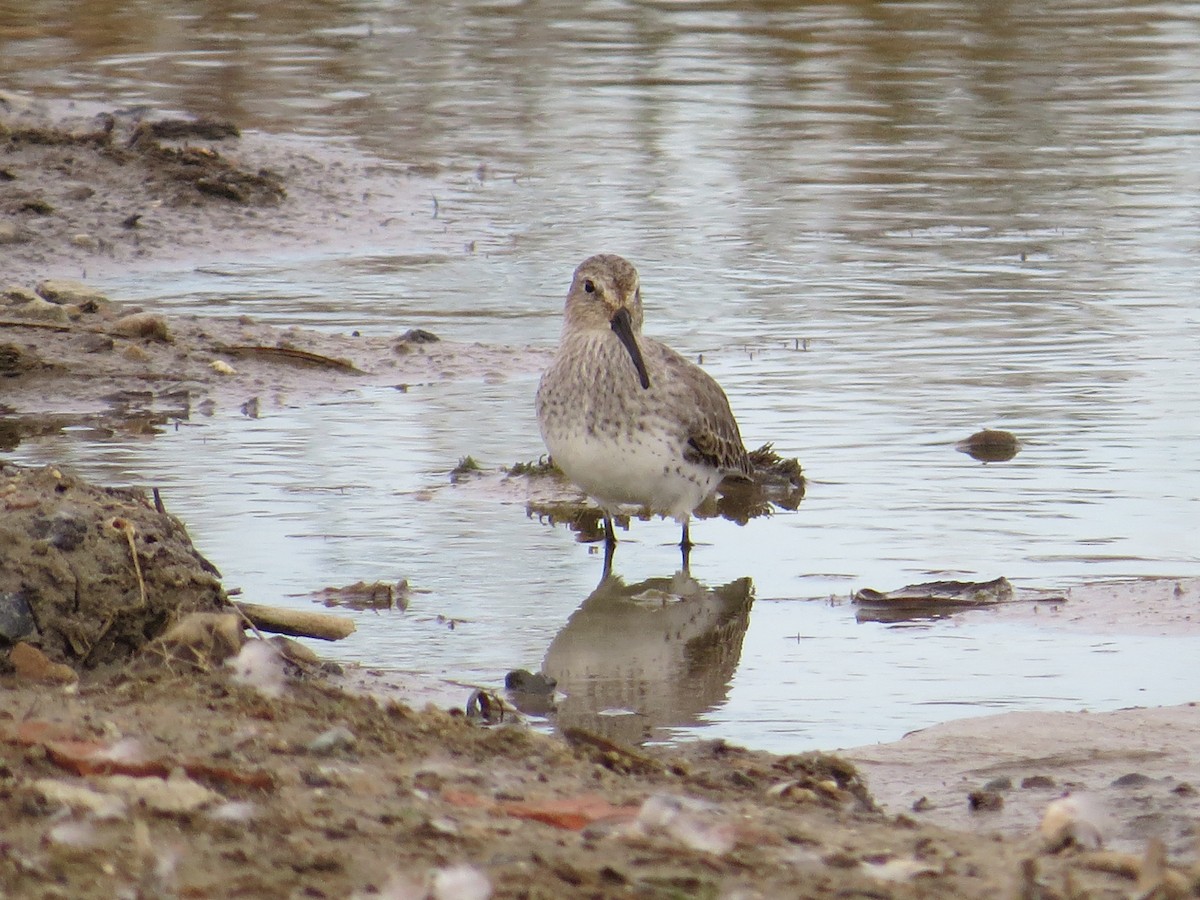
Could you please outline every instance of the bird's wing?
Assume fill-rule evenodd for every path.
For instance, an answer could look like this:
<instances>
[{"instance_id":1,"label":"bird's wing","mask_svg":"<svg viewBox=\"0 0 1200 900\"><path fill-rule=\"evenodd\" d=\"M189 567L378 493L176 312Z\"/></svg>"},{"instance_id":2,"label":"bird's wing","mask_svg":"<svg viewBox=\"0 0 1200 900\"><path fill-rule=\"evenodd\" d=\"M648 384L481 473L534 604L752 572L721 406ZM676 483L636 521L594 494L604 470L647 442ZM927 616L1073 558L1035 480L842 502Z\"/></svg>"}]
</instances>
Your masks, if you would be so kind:
<instances>
[{"instance_id":1,"label":"bird's wing","mask_svg":"<svg viewBox=\"0 0 1200 900\"><path fill-rule=\"evenodd\" d=\"M685 359L674 351L660 344L663 362L674 372L670 381L679 394L676 401L680 409L691 411L687 417L685 457L690 461L709 465L723 472L750 476L751 468L738 426L726 396L719 384L701 368Z\"/></svg>"}]
</instances>

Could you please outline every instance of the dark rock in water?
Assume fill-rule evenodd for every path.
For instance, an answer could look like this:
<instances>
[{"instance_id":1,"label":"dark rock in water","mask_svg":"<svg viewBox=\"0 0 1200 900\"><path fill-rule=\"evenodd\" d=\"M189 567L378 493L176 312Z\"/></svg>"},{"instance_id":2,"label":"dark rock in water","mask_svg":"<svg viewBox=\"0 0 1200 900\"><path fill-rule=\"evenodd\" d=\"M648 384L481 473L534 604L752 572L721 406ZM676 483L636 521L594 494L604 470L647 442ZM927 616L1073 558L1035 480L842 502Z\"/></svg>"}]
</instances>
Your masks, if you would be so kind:
<instances>
[{"instance_id":1,"label":"dark rock in water","mask_svg":"<svg viewBox=\"0 0 1200 900\"><path fill-rule=\"evenodd\" d=\"M1119 787L1123 788L1130 787L1143 787L1152 783L1153 779L1141 773L1130 773L1119 777L1111 783L1113 787Z\"/></svg>"},{"instance_id":2,"label":"dark rock in water","mask_svg":"<svg viewBox=\"0 0 1200 900\"><path fill-rule=\"evenodd\" d=\"M37 629L31 609L23 593L17 592L0 593L0 642L12 644L35 637Z\"/></svg>"},{"instance_id":3,"label":"dark rock in water","mask_svg":"<svg viewBox=\"0 0 1200 900\"><path fill-rule=\"evenodd\" d=\"M1019 441L1012 433L1000 430L984 429L957 443L954 448L982 462L1000 462L1010 460L1016 456L1021 446Z\"/></svg>"}]
</instances>

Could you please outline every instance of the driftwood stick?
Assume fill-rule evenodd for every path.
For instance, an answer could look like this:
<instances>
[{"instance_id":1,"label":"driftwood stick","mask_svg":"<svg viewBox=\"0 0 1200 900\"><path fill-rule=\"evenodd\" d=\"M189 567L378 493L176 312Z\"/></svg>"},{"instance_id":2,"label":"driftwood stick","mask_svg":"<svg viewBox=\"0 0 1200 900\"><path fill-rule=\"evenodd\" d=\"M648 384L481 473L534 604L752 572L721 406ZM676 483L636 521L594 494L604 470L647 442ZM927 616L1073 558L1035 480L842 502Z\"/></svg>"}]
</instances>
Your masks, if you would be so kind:
<instances>
[{"instance_id":1,"label":"driftwood stick","mask_svg":"<svg viewBox=\"0 0 1200 900\"><path fill-rule=\"evenodd\" d=\"M329 614L283 608L235 600L234 605L254 627L263 631L301 637L309 637L332 641L345 638L355 631L356 627L353 621L345 617Z\"/></svg>"}]
</instances>

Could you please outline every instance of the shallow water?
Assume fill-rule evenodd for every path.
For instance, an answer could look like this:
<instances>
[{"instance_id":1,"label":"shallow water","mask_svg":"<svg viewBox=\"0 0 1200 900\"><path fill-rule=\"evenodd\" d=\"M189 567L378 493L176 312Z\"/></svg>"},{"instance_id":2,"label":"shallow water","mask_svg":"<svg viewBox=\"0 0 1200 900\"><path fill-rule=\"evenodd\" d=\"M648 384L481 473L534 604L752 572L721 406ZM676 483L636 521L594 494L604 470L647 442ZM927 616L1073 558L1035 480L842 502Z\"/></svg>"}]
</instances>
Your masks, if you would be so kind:
<instances>
[{"instance_id":1,"label":"shallow water","mask_svg":"<svg viewBox=\"0 0 1200 900\"><path fill-rule=\"evenodd\" d=\"M453 340L552 346L571 268L592 251L620 251L640 266L649 333L699 357L726 388L749 446L769 441L803 462L811 484L800 510L742 526L700 521L691 574L708 589L750 577L755 593L744 634L723 635L735 658L693 706L628 717L658 681L704 676L686 654L665 659L656 674L615 667L588 676L625 688L609 719L655 739L702 733L778 750L865 744L948 718L1014 708L1095 709L1186 700L1200 670L1194 639L1053 632L972 615L911 628L856 623L852 608L826 599L943 576L1061 587L1087 578L1200 574L1198 225L1200 14L1188 4L727 4L406 4L349 0L323 4L37 3L0 14L0 79L14 90L232 117L245 127L337 140L439 172L427 211L444 229L418 246L381 247L372 236L348 253L262 259L194 271L143 272L105 282L111 293L175 309L387 334L422 326ZM407 614L358 614L359 632L335 652L379 667L420 670L495 686L511 667L535 668L599 579L600 560L570 538L483 490L448 485L447 470L466 453L492 468L542 454L531 407L535 377L353 391L312 405L281 397L253 420L227 408L152 439L104 438L80 430L23 444L12 457L70 463L102 481L158 485L200 547L251 600L309 604L308 593L330 584L407 577L416 590ZM635 522L616 565L630 584L676 571L676 525ZM952 445L985 424L1017 433L1024 447L1012 462L980 465Z\"/></svg>"}]
</instances>

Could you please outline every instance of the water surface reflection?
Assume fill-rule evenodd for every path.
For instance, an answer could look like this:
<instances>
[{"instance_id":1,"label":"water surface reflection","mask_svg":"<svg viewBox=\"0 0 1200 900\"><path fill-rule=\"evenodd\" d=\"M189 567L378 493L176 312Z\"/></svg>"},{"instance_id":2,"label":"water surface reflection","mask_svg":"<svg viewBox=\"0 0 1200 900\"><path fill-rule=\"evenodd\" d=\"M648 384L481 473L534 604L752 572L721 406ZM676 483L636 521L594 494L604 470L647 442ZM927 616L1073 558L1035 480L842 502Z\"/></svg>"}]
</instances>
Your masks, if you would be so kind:
<instances>
[{"instance_id":1,"label":"water surface reflection","mask_svg":"<svg viewBox=\"0 0 1200 900\"><path fill-rule=\"evenodd\" d=\"M583 727L613 739L639 743L654 737L660 729L693 725L724 701L740 656L753 598L752 580L743 578L710 590L682 571L670 577L656 577L626 585L619 575L608 574L575 612L550 644L543 663L543 672L557 681L558 690L566 696L558 702L554 720L559 728Z\"/></svg>"}]
</instances>

